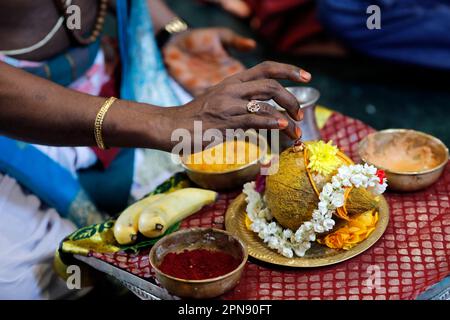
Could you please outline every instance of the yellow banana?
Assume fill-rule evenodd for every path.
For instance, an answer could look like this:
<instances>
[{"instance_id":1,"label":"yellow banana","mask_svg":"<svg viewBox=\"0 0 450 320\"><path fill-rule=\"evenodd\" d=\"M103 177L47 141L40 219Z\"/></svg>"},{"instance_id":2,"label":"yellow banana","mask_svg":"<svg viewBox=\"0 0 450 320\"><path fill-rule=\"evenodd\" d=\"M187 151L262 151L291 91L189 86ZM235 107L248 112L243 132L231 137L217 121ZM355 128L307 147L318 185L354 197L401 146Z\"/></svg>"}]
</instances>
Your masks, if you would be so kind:
<instances>
[{"instance_id":1,"label":"yellow banana","mask_svg":"<svg viewBox=\"0 0 450 320\"><path fill-rule=\"evenodd\" d=\"M151 238L157 237L163 235L170 226L196 212L206 205L214 202L217 197L217 193L213 191L196 188L184 188L166 195L153 203L144 209L139 218L138 229L145 236Z\"/></svg>"},{"instance_id":2,"label":"yellow banana","mask_svg":"<svg viewBox=\"0 0 450 320\"><path fill-rule=\"evenodd\" d=\"M158 200L164 196L164 194L158 194L154 195L151 195L135 203L123 211L115 222L113 231L115 238L118 243L123 245L128 244L135 242L137 237L138 231L138 225L139 217L143 210L152 203Z\"/></svg>"}]
</instances>

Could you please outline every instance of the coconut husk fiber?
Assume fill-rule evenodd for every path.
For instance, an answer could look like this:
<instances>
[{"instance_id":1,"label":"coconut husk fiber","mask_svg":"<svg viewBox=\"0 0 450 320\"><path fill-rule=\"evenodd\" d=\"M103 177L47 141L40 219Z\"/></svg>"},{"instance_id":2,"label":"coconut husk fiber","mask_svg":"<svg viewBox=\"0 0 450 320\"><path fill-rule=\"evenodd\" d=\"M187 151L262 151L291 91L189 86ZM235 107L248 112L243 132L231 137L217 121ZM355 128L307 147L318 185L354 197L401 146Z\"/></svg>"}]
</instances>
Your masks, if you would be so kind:
<instances>
[{"instance_id":1,"label":"coconut husk fiber","mask_svg":"<svg viewBox=\"0 0 450 320\"><path fill-rule=\"evenodd\" d=\"M305 167L303 151L294 152L292 148L289 148L280 154L279 163L279 169L276 173L266 177L265 197L267 206L276 220L285 228L296 230L305 222L311 219L313 211L317 208L319 200L310 181ZM361 213L373 209L377 206L377 202L374 196L365 189L361 188L354 188L350 193L346 203L346 208L349 216ZM328 177L322 177L322 179L315 179L318 190L322 190L324 184L330 180L333 174Z\"/></svg>"}]
</instances>

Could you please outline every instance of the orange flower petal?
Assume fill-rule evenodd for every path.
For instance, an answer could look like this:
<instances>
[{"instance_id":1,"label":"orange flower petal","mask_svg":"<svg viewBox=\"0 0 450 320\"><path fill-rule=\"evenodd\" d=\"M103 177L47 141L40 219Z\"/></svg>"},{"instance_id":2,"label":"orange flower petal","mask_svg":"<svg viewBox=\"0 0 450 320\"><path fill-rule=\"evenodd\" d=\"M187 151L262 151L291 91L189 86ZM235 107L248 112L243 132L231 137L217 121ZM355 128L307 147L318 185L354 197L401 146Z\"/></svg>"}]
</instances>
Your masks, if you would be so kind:
<instances>
[{"instance_id":1,"label":"orange flower petal","mask_svg":"<svg viewBox=\"0 0 450 320\"><path fill-rule=\"evenodd\" d=\"M371 211L367 211L352 219L344 226L340 228L332 233L328 234L325 238L319 241L319 243L324 244L329 248L338 249L348 250L366 239L375 229L376 224L378 220L378 212L373 210Z\"/></svg>"}]
</instances>

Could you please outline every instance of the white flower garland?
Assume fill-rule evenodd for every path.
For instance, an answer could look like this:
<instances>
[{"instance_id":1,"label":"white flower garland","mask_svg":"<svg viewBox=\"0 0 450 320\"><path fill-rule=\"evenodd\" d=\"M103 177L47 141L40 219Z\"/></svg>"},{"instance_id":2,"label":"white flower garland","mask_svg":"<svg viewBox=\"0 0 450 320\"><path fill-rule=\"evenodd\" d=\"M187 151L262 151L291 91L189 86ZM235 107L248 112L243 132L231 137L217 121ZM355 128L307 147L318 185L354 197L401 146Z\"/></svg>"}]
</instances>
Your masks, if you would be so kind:
<instances>
[{"instance_id":1,"label":"white flower garland","mask_svg":"<svg viewBox=\"0 0 450 320\"><path fill-rule=\"evenodd\" d=\"M312 219L304 223L294 232L289 229L283 229L279 224L272 220L273 218L265 204L265 200L260 193L255 190L255 182L250 182L245 184L243 190L246 195L247 207L247 214L251 222L250 228L254 232L272 249L276 250L285 257L292 258L294 254L300 257L304 256L306 252L311 246L311 242L316 240L316 235L330 230L334 227L335 223L332 217L336 209L343 206L345 197L345 187L366 188L378 195L385 192L387 185L387 181L384 177L381 184L377 172L377 168L371 165L366 164L362 165L358 165L341 166L336 174L329 183L325 184L322 191L319 196L318 208L313 211Z\"/></svg>"}]
</instances>

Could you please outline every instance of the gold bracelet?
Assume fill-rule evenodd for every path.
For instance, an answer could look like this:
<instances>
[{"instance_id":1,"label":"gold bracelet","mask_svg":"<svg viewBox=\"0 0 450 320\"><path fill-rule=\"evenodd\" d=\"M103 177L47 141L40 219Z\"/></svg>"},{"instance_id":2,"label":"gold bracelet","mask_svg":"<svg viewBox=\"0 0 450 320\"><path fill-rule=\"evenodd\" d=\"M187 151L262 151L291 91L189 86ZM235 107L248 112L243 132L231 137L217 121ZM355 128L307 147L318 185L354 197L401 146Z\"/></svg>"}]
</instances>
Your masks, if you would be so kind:
<instances>
[{"instance_id":1,"label":"gold bracelet","mask_svg":"<svg viewBox=\"0 0 450 320\"><path fill-rule=\"evenodd\" d=\"M117 99L118 98L113 97L109 97L103 104L96 116L95 121L94 133L96 142L98 147L101 149L107 149L107 148L104 143L103 138L102 132L104 119L107 112L111 106Z\"/></svg>"},{"instance_id":2,"label":"gold bracelet","mask_svg":"<svg viewBox=\"0 0 450 320\"><path fill-rule=\"evenodd\" d=\"M188 25L184 21L177 17L164 26L164 28L169 34L179 33L188 29Z\"/></svg>"}]
</instances>

